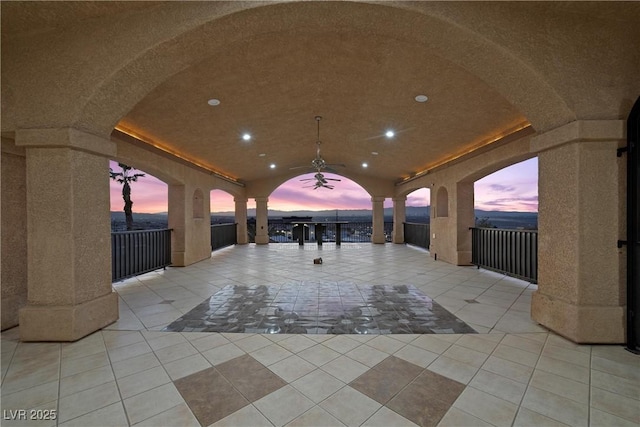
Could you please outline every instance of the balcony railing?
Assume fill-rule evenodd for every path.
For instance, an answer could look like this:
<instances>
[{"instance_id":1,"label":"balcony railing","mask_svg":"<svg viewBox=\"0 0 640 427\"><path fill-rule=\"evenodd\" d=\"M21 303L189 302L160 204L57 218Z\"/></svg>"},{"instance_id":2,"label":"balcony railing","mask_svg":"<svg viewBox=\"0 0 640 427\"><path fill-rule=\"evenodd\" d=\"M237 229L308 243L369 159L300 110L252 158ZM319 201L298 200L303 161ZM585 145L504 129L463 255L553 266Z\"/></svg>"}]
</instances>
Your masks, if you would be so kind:
<instances>
[{"instance_id":1,"label":"balcony railing","mask_svg":"<svg viewBox=\"0 0 640 427\"><path fill-rule=\"evenodd\" d=\"M211 250L214 251L217 249L228 246L233 245L237 243L237 236L236 232L237 228L237 224L233 223L227 224L219 224L211 225Z\"/></svg>"},{"instance_id":2,"label":"balcony railing","mask_svg":"<svg viewBox=\"0 0 640 427\"><path fill-rule=\"evenodd\" d=\"M471 228L472 234L472 263L477 266L496 271L532 282L537 284L538 258L537 254L538 244L538 231L513 230L486 228Z\"/></svg>"},{"instance_id":3,"label":"balcony railing","mask_svg":"<svg viewBox=\"0 0 640 427\"><path fill-rule=\"evenodd\" d=\"M318 238L318 231L313 223L300 225L295 224L269 221L269 232L270 242L275 243L295 243L299 241L300 233L304 233L304 242L317 242ZM346 222L339 224L340 232L340 241L343 243L355 243L371 242L371 238L373 230L373 225L371 221L365 222ZM336 223L329 222L325 223L319 222L322 230L321 234L323 242L337 242L337 228ZM385 222L384 227L385 241L391 241L391 237L393 226L393 222Z\"/></svg>"},{"instance_id":4,"label":"balcony railing","mask_svg":"<svg viewBox=\"0 0 640 427\"><path fill-rule=\"evenodd\" d=\"M405 243L410 244L429 249L430 245L430 224L422 223L404 223L404 235Z\"/></svg>"},{"instance_id":5,"label":"balcony railing","mask_svg":"<svg viewBox=\"0 0 640 427\"><path fill-rule=\"evenodd\" d=\"M158 230L148 230L138 231L116 232L111 232L112 262L112 282L114 282L168 266L171 262L171 229L160 229Z\"/></svg>"}]
</instances>

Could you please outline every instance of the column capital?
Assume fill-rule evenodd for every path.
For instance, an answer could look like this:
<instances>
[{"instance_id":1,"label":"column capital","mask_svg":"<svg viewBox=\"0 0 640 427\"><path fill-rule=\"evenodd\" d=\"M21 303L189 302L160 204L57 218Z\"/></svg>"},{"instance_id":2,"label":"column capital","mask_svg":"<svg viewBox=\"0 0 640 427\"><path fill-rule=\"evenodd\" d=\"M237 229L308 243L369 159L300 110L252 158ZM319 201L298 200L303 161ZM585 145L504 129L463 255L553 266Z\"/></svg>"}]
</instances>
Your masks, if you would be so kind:
<instances>
[{"instance_id":1,"label":"column capital","mask_svg":"<svg viewBox=\"0 0 640 427\"><path fill-rule=\"evenodd\" d=\"M268 202L268 197L256 197L253 199L257 202L255 203L261 202L265 203Z\"/></svg>"},{"instance_id":2,"label":"column capital","mask_svg":"<svg viewBox=\"0 0 640 427\"><path fill-rule=\"evenodd\" d=\"M394 203L401 202L405 202L407 200L407 196L396 196L398 197L393 197L392 200Z\"/></svg>"},{"instance_id":3,"label":"column capital","mask_svg":"<svg viewBox=\"0 0 640 427\"><path fill-rule=\"evenodd\" d=\"M624 140L626 137L626 122L623 120L578 120L533 137L531 140L530 146L532 152L540 152L556 148L562 145L575 142L610 141Z\"/></svg>"},{"instance_id":4,"label":"column capital","mask_svg":"<svg viewBox=\"0 0 640 427\"><path fill-rule=\"evenodd\" d=\"M243 198L234 197L234 202L237 203L247 203L248 201L248 199L243 197Z\"/></svg>"},{"instance_id":5,"label":"column capital","mask_svg":"<svg viewBox=\"0 0 640 427\"><path fill-rule=\"evenodd\" d=\"M108 139L73 128L48 129L18 129L16 132L16 145L31 148L67 148L87 152L105 157L116 157L116 144Z\"/></svg>"},{"instance_id":6,"label":"column capital","mask_svg":"<svg viewBox=\"0 0 640 427\"><path fill-rule=\"evenodd\" d=\"M376 202L384 202L385 198L384 196L372 196L371 199L371 201L375 203Z\"/></svg>"}]
</instances>

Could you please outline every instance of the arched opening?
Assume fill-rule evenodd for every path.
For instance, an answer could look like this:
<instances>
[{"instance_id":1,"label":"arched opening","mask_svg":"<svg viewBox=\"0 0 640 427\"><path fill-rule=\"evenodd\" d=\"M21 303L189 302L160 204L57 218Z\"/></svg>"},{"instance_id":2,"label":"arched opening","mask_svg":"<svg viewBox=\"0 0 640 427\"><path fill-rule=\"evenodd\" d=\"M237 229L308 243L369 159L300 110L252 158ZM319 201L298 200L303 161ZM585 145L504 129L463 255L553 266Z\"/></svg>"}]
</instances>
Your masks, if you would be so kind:
<instances>
[{"instance_id":1,"label":"arched opening","mask_svg":"<svg viewBox=\"0 0 640 427\"><path fill-rule=\"evenodd\" d=\"M118 162L110 160L109 165L113 177L110 181L110 199L111 227L112 231L123 231L127 229L127 214L123 205L126 192L125 183L119 181L128 181L129 187L129 196L131 203L132 224L130 228L137 230L154 229L162 229L167 228L168 196L168 184L142 170L131 168L125 172ZM126 176L121 175L126 173Z\"/></svg>"},{"instance_id":2,"label":"arched opening","mask_svg":"<svg viewBox=\"0 0 640 427\"><path fill-rule=\"evenodd\" d=\"M447 189L443 186L437 190L436 211L436 217L441 218L449 216L449 198Z\"/></svg>"},{"instance_id":3,"label":"arched opening","mask_svg":"<svg viewBox=\"0 0 640 427\"><path fill-rule=\"evenodd\" d=\"M304 241L337 241L336 233L340 233L342 242L358 242L371 241L373 230L372 197L363 187L346 177L331 173L323 173L324 181L319 181L313 173L292 178L278 186L269 196L269 234L271 242L298 242L302 234ZM317 227L303 222L312 223L326 223L326 225ZM336 223L342 223L338 229Z\"/></svg>"},{"instance_id":4,"label":"arched opening","mask_svg":"<svg viewBox=\"0 0 640 427\"><path fill-rule=\"evenodd\" d=\"M406 204L406 222L423 223L430 223L431 193L430 188L424 187L413 191L407 195Z\"/></svg>"},{"instance_id":5,"label":"arched opening","mask_svg":"<svg viewBox=\"0 0 640 427\"><path fill-rule=\"evenodd\" d=\"M475 219L477 227L535 230L537 227L538 199L538 159L536 157L511 165L490 174L474 182Z\"/></svg>"},{"instance_id":6,"label":"arched opening","mask_svg":"<svg viewBox=\"0 0 640 427\"><path fill-rule=\"evenodd\" d=\"M211 223L214 224L233 223L235 220L235 209L234 196L223 190L215 189L210 191L210 201Z\"/></svg>"}]
</instances>

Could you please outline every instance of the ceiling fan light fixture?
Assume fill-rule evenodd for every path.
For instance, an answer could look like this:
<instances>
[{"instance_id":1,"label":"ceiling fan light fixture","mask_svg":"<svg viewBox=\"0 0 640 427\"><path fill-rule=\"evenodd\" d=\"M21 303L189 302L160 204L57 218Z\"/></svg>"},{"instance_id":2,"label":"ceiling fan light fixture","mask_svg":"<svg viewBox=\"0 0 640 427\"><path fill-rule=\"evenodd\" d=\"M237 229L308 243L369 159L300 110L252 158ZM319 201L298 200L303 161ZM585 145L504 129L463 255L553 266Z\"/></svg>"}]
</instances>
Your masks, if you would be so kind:
<instances>
[{"instance_id":1,"label":"ceiling fan light fixture","mask_svg":"<svg viewBox=\"0 0 640 427\"><path fill-rule=\"evenodd\" d=\"M368 167L368 163L364 162L363 161L362 166L363 168L367 168Z\"/></svg>"},{"instance_id":2,"label":"ceiling fan light fixture","mask_svg":"<svg viewBox=\"0 0 640 427\"><path fill-rule=\"evenodd\" d=\"M395 132L394 131L390 129L385 132L385 136L388 138L393 138L395 136Z\"/></svg>"},{"instance_id":3,"label":"ceiling fan light fixture","mask_svg":"<svg viewBox=\"0 0 640 427\"><path fill-rule=\"evenodd\" d=\"M252 137L251 136L249 133L245 133L242 135L242 139L245 141L247 141L251 140Z\"/></svg>"},{"instance_id":4,"label":"ceiling fan light fixture","mask_svg":"<svg viewBox=\"0 0 640 427\"><path fill-rule=\"evenodd\" d=\"M269 167L272 169L275 169L276 167L276 166L273 162L272 165L271 163Z\"/></svg>"}]
</instances>

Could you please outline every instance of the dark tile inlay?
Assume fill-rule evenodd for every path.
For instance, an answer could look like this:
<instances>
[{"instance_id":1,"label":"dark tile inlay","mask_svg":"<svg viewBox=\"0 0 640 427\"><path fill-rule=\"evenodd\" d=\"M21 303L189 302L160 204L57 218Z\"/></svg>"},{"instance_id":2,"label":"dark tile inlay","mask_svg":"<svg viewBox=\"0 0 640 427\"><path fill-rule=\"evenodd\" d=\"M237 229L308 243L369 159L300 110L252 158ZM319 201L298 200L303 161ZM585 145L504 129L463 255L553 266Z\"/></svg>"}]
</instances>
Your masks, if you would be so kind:
<instances>
[{"instance_id":1,"label":"dark tile inlay","mask_svg":"<svg viewBox=\"0 0 640 427\"><path fill-rule=\"evenodd\" d=\"M292 282L281 286L275 285L244 286L240 285L228 285L189 312L166 327L164 331L179 331L260 333L354 334L378 334L477 333L473 329L412 285L360 285L331 282L322 283Z\"/></svg>"},{"instance_id":2,"label":"dark tile inlay","mask_svg":"<svg viewBox=\"0 0 640 427\"><path fill-rule=\"evenodd\" d=\"M213 367L173 381L176 387L195 416L202 426L207 426L233 413L249 404L249 401L244 397Z\"/></svg>"},{"instance_id":3,"label":"dark tile inlay","mask_svg":"<svg viewBox=\"0 0 640 427\"><path fill-rule=\"evenodd\" d=\"M465 385L428 370L424 370L420 375L389 402L386 406L406 418L421 426L436 426L465 388Z\"/></svg>"},{"instance_id":4,"label":"dark tile inlay","mask_svg":"<svg viewBox=\"0 0 640 427\"><path fill-rule=\"evenodd\" d=\"M216 368L249 402L253 402L287 385L287 383L274 373L249 355L245 355L217 365Z\"/></svg>"},{"instance_id":5,"label":"dark tile inlay","mask_svg":"<svg viewBox=\"0 0 640 427\"><path fill-rule=\"evenodd\" d=\"M391 356L386 359L350 383L351 387L361 392L371 398L384 405L396 395L420 374L423 370L423 368L395 357Z\"/></svg>"}]
</instances>

